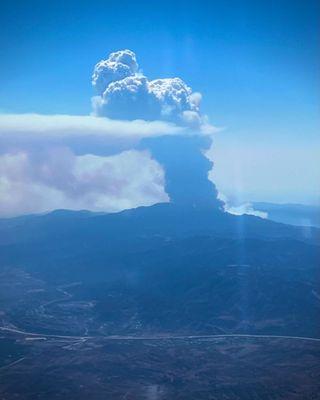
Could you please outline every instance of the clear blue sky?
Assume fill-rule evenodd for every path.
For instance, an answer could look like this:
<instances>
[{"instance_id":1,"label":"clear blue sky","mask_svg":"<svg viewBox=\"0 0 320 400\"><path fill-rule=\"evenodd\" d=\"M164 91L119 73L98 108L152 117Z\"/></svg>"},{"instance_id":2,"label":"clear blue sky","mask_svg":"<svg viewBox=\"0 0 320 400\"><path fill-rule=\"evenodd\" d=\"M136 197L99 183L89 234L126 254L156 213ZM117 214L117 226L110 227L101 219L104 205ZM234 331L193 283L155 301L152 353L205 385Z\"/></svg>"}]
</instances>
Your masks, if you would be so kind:
<instances>
[{"instance_id":1,"label":"clear blue sky","mask_svg":"<svg viewBox=\"0 0 320 400\"><path fill-rule=\"evenodd\" d=\"M203 110L215 125L227 127L225 138L249 141L254 144L263 144L314 147L319 129L320 76L319 71L319 26L320 2L311 0L227 1L118 1L11 1L3 2L0 17L1 35L0 52L1 60L0 111L19 113L29 112L46 113L87 114L91 111L90 99L92 92L90 80L93 65L112 51L125 48L134 50L144 71L151 78L180 76L195 90L203 94Z\"/></svg>"}]
</instances>

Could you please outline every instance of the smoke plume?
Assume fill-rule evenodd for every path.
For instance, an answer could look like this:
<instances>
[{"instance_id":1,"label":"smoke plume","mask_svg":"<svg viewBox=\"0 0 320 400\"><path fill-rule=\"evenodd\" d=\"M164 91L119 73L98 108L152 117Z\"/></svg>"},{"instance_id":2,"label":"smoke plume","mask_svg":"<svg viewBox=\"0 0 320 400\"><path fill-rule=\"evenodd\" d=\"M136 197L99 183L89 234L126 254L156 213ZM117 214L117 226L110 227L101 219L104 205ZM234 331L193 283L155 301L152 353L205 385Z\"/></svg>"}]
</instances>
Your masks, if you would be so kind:
<instances>
[{"instance_id":1,"label":"smoke plume","mask_svg":"<svg viewBox=\"0 0 320 400\"><path fill-rule=\"evenodd\" d=\"M140 71L134 52L127 50L112 53L106 60L100 61L94 68L92 82L97 94L93 99L93 115L82 116L72 115L0 114L0 216L8 216L49 211L57 208L84 209L95 211L118 211L129 208L169 201L197 205L204 204L220 207L215 187L208 179L208 172L213 166L203 154L210 144L213 130L200 110L201 94L195 92L179 78L171 78L150 80Z\"/></svg>"},{"instance_id":2,"label":"smoke plume","mask_svg":"<svg viewBox=\"0 0 320 400\"><path fill-rule=\"evenodd\" d=\"M207 117L200 112L201 94L194 91L179 78L173 78L157 79L149 81L139 70L135 54L129 50L123 50L109 54L108 58L99 62L95 67L92 78L92 83L98 94L93 100L94 113L98 116L131 120L139 119L168 121L189 129L188 135L170 136L144 139L140 147L150 149L153 157L165 168L165 188L172 202L197 205L213 205L221 208L222 202L217 199L217 191L213 183L208 180L208 174L212 167L212 163L204 156L203 152L210 147L213 128L207 121Z\"/></svg>"}]
</instances>

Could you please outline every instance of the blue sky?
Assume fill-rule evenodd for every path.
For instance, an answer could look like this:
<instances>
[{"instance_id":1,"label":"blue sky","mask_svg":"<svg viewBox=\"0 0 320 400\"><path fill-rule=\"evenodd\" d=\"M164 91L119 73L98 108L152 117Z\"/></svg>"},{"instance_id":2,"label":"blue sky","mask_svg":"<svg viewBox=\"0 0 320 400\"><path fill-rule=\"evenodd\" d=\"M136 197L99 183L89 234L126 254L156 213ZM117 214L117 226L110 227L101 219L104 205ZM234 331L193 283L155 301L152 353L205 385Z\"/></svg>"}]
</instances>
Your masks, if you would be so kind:
<instances>
[{"instance_id":1,"label":"blue sky","mask_svg":"<svg viewBox=\"0 0 320 400\"><path fill-rule=\"evenodd\" d=\"M199 1L190 3L185 1L120 1L69 1L52 2L36 1L9 1L2 5L0 50L1 60L0 112L4 113L87 114L91 111L90 99L92 92L90 78L94 64L112 51L128 47L136 53L143 70L150 78L179 76L203 96L202 108L214 125L227 128L216 138L216 145L227 152L231 145L232 149L249 150L253 163L259 161L264 149L283 149L282 157L270 172L270 183L276 174L280 164L294 163L295 156L300 168L285 167L281 179L291 184L279 192L281 181L265 195L265 200L283 202L292 200L316 204L319 193L316 183L319 174L311 171L316 167L314 150L318 147L319 113L319 16L320 6L318 1ZM258 192L243 199L263 200ZM220 180L231 178L221 172ZM305 184L302 177L307 174L310 178ZM300 176L292 176L300 171Z\"/></svg>"}]
</instances>

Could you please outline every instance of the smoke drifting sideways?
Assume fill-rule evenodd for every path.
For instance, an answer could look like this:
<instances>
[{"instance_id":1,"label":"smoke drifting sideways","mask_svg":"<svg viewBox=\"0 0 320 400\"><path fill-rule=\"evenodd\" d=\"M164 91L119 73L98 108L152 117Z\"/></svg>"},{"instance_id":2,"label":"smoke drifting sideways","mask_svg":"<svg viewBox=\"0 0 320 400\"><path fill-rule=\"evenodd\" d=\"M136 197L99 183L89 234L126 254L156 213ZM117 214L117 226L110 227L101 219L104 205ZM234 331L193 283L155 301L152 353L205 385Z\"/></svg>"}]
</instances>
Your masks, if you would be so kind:
<instances>
[{"instance_id":1,"label":"smoke drifting sideways","mask_svg":"<svg viewBox=\"0 0 320 400\"><path fill-rule=\"evenodd\" d=\"M200 112L201 94L194 91L179 78L170 78L150 80L140 72L135 53L129 50L122 50L110 54L108 58L96 64L92 77L92 84L98 95L92 98L94 115L104 117L128 120L134 120L138 119L167 121L188 128L188 134L176 136L172 135L143 139L138 148L148 149L152 154L153 158L163 166L165 173L165 189L172 203L199 206L212 206L223 210L223 202L219 200L216 187L207 177L214 164L205 157L204 152L211 146L214 129L208 122L207 117Z\"/></svg>"}]
</instances>

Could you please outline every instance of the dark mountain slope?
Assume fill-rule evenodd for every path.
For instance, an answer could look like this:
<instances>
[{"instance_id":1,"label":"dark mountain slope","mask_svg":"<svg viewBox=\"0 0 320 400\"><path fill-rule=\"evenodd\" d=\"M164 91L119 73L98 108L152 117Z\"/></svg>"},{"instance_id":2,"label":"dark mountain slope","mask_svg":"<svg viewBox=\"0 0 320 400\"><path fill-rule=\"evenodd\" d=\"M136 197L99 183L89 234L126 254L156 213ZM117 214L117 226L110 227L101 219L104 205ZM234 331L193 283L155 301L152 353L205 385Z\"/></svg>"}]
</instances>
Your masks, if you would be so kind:
<instances>
[{"instance_id":1,"label":"dark mountain slope","mask_svg":"<svg viewBox=\"0 0 320 400\"><path fill-rule=\"evenodd\" d=\"M166 332L203 333L240 332L319 336L320 303L318 230L289 226L251 216L235 216L207 207L178 206L170 204L160 204L152 207L144 207L115 214L97 214L85 212L57 211L46 215L24 217L0 221L1 242L0 253L1 271L22 270L35 279L40 279L47 288L41 295L26 295L9 310L6 319L12 323L30 330L82 335L84 331L94 334L137 334ZM21 281L19 287L24 287L24 277Z\"/></svg>"},{"instance_id":2,"label":"dark mountain slope","mask_svg":"<svg viewBox=\"0 0 320 400\"><path fill-rule=\"evenodd\" d=\"M236 216L220 211L213 207L197 207L176 205L165 203L147 207L141 207L113 214L99 214L82 211L78 212L62 210L58 210L48 214L0 220L0 239L2 244L8 244L56 239L75 240L80 239L97 240L124 240L128 238L159 236L185 237L196 235L212 235L217 237L238 238L261 238L265 239L288 238L312 242L317 242L320 230L314 228L294 227L248 215Z\"/></svg>"},{"instance_id":3,"label":"dark mountain slope","mask_svg":"<svg viewBox=\"0 0 320 400\"><path fill-rule=\"evenodd\" d=\"M278 204L261 202L257 202L252 204L255 210L263 211L268 214L268 219L278 222L295 225L302 226L309 226L320 227L320 207L316 206L296 204Z\"/></svg>"}]
</instances>

